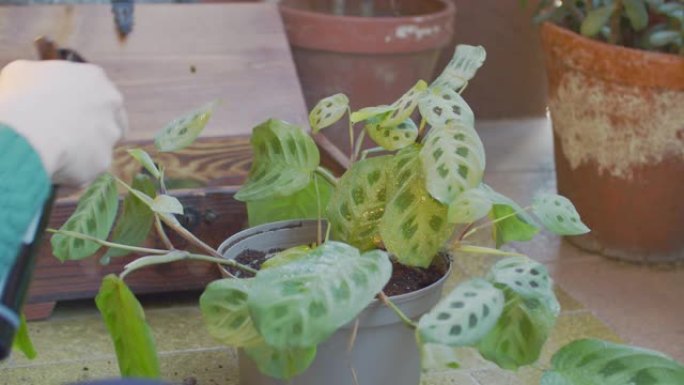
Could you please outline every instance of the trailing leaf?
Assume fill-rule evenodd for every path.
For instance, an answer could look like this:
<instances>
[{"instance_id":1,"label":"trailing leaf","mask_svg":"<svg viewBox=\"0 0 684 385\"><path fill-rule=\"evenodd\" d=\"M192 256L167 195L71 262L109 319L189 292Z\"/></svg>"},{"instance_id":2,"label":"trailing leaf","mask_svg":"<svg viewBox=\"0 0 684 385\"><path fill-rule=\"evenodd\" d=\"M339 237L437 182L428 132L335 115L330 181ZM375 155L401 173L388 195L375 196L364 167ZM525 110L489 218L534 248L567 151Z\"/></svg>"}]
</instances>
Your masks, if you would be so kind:
<instances>
[{"instance_id":1,"label":"trailing leaf","mask_svg":"<svg viewBox=\"0 0 684 385\"><path fill-rule=\"evenodd\" d=\"M589 12L586 17L583 21L581 25L580 31L582 35L590 37L596 36L601 30L608 22L614 10L613 4L609 4L601 7L596 8Z\"/></svg>"},{"instance_id":2,"label":"trailing leaf","mask_svg":"<svg viewBox=\"0 0 684 385\"><path fill-rule=\"evenodd\" d=\"M261 200L247 201L247 207L248 219L250 228L261 224L290 219L314 219L318 217L318 207L315 183L317 182L320 195L321 213L324 214L334 188L327 180L316 174L314 174L309 184L304 188L290 195L276 198L278 199L269 198Z\"/></svg>"},{"instance_id":3,"label":"trailing leaf","mask_svg":"<svg viewBox=\"0 0 684 385\"><path fill-rule=\"evenodd\" d=\"M169 263L187 259L189 255L188 251L172 250L167 253L159 255L160 254L149 255L138 258L129 263L124 266L125 271L131 271L136 270L143 267L152 265Z\"/></svg>"},{"instance_id":4,"label":"trailing leaf","mask_svg":"<svg viewBox=\"0 0 684 385\"><path fill-rule=\"evenodd\" d=\"M495 191L488 186L483 184L482 187L493 204L492 209L489 215L491 220L495 221L492 232L497 248L508 242L515 241L526 241L530 240L538 233L539 229L536 225L533 218L515 202L509 198Z\"/></svg>"},{"instance_id":5,"label":"trailing leaf","mask_svg":"<svg viewBox=\"0 0 684 385\"><path fill-rule=\"evenodd\" d=\"M242 279L227 278L214 281L209 284L200 298L200 308L209 334L219 341L229 346L238 347L257 346L263 344L263 340L254 326L247 305L247 301L253 282L252 278Z\"/></svg>"},{"instance_id":6,"label":"trailing leaf","mask_svg":"<svg viewBox=\"0 0 684 385\"><path fill-rule=\"evenodd\" d=\"M277 349L264 344L245 348L245 353L254 361L261 373L280 380L288 380L295 376L304 372L311 364L315 358L317 349L316 346L303 348Z\"/></svg>"},{"instance_id":7,"label":"trailing leaf","mask_svg":"<svg viewBox=\"0 0 684 385\"><path fill-rule=\"evenodd\" d=\"M253 281L248 298L248 306L256 327L268 345L278 349L295 348L309 348L325 340L340 327L354 319L373 299L390 278L392 270L388 255L384 252L376 250L360 255L358 250L348 245L337 242L327 242L310 252L306 257L284 265L259 271Z\"/></svg>"},{"instance_id":8,"label":"trailing leaf","mask_svg":"<svg viewBox=\"0 0 684 385\"><path fill-rule=\"evenodd\" d=\"M261 270L278 267L301 259L308 255L312 249L307 245L301 245L299 246L292 247L277 253L265 261L261 266Z\"/></svg>"},{"instance_id":9,"label":"trailing leaf","mask_svg":"<svg viewBox=\"0 0 684 385\"><path fill-rule=\"evenodd\" d=\"M114 179L110 174L106 173L96 179L88 188L79 200L77 208L60 230L76 232L103 240L107 238L114 222L118 207L118 194ZM101 246L97 243L56 233L51 239L52 250L54 255L61 261L70 260L79 260L93 255Z\"/></svg>"},{"instance_id":10,"label":"trailing leaf","mask_svg":"<svg viewBox=\"0 0 684 385\"><path fill-rule=\"evenodd\" d=\"M112 232L112 242L131 246L139 246L146 239L148 235L154 220L154 215L152 211L145 202L132 193L129 193L123 201L123 207ZM156 192L154 183L149 176L142 174L137 174L132 183L132 187L149 196L154 197ZM121 249L110 248L103 257L101 262L107 264L110 258L125 255L130 253L130 251Z\"/></svg>"},{"instance_id":11,"label":"trailing leaf","mask_svg":"<svg viewBox=\"0 0 684 385\"><path fill-rule=\"evenodd\" d=\"M446 126L433 128L425 139L420 153L427 189L432 197L447 205L451 204L455 198L467 190L480 185L485 167L485 156L483 144L474 130L458 124L453 124Z\"/></svg>"},{"instance_id":12,"label":"trailing leaf","mask_svg":"<svg viewBox=\"0 0 684 385\"><path fill-rule=\"evenodd\" d=\"M486 50L481 46L458 45L455 50L454 55L443 71L431 85L431 87L449 88L454 91L459 91L466 85L468 81L474 77L477 71L482 65L486 58Z\"/></svg>"},{"instance_id":13,"label":"trailing leaf","mask_svg":"<svg viewBox=\"0 0 684 385\"><path fill-rule=\"evenodd\" d=\"M98 294L95 299L96 304L103 318L114 344L120 371L122 377L155 378L160 377L159 364L154 339L149 327L146 322L142 307L125 283L116 276L111 274L104 278Z\"/></svg>"},{"instance_id":14,"label":"trailing leaf","mask_svg":"<svg viewBox=\"0 0 684 385\"><path fill-rule=\"evenodd\" d=\"M253 163L246 182L235 196L236 200L249 201L288 196L306 187L310 183L313 171L318 167L320 159L318 150L313 140L301 128L279 120L270 119L253 129L251 140L253 152Z\"/></svg>"},{"instance_id":15,"label":"trailing leaf","mask_svg":"<svg viewBox=\"0 0 684 385\"><path fill-rule=\"evenodd\" d=\"M36 351L31 340L29 333L25 315L22 313L20 317L20 323L15 336L13 343L13 349L17 349L21 351L29 360L33 360L37 355Z\"/></svg>"},{"instance_id":16,"label":"trailing leaf","mask_svg":"<svg viewBox=\"0 0 684 385\"><path fill-rule=\"evenodd\" d=\"M493 283L499 285L504 285L519 295L525 300L537 301L544 305L555 317L560 313L560 305L557 300L553 288L553 282L549 275L545 266L527 257L521 256L503 259L499 261L491 268L487 278Z\"/></svg>"},{"instance_id":17,"label":"trailing leaf","mask_svg":"<svg viewBox=\"0 0 684 385\"><path fill-rule=\"evenodd\" d=\"M311 111L309 117L309 121L313 132L316 133L325 128L335 123L342 118L349 107L349 100L346 95L339 93L320 100Z\"/></svg>"},{"instance_id":18,"label":"trailing leaf","mask_svg":"<svg viewBox=\"0 0 684 385\"><path fill-rule=\"evenodd\" d=\"M477 346L480 353L484 358L495 363L502 368L513 370L536 361L539 357L541 349L554 325L556 316L539 301L527 300L507 287L503 290L505 294L505 304L504 309L494 328L480 340Z\"/></svg>"},{"instance_id":19,"label":"trailing leaf","mask_svg":"<svg viewBox=\"0 0 684 385\"><path fill-rule=\"evenodd\" d=\"M533 211L547 229L559 235L577 235L586 233L591 230L582 222L580 217L571 201L560 195L544 193L536 196L533 202Z\"/></svg>"},{"instance_id":20,"label":"trailing leaf","mask_svg":"<svg viewBox=\"0 0 684 385\"><path fill-rule=\"evenodd\" d=\"M382 105L380 106L366 107L352 113L350 117L352 123L357 123L361 121L382 117L392 110L396 109L392 106L386 105Z\"/></svg>"},{"instance_id":21,"label":"trailing leaf","mask_svg":"<svg viewBox=\"0 0 684 385\"><path fill-rule=\"evenodd\" d=\"M419 343L431 343L444 345L452 347L467 346L475 344L492 329L497 322L503 310L504 304L504 294L484 279L476 278L462 283L444 298L429 312L421 317L417 331Z\"/></svg>"},{"instance_id":22,"label":"trailing leaf","mask_svg":"<svg viewBox=\"0 0 684 385\"><path fill-rule=\"evenodd\" d=\"M386 206L384 215L380 223L380 235L388 251L396 256L397 260L403 264L411 266L428 267L437 253L453 231L453 225L449 224L447 220L448 207L431 197L426 188L420 158L420 146L416 145L401 150L394 158L388 173L391 177L388 184L388 202Z\"/></svg>"},{"instance_id":23,"label":"trailing leaf","mask_svg":"<svg viewBox=\"0 0 684 385\"><path fill-rule=\"evenodd\" d=\"M450 223L459 224L467 224L472 223L488 215L492 208L492 203L487 194L482 188L476 187L477 188L472 188L459 195L449 206L448 219Z\"/></svg>"},{"instance_id":24,"label":"trailing leaf","mask_svg":"<svg viewBox=\"0 0 684 385\"><path fill-rule=\"evenodd\" d=\"M158 150L162 152L166 152L177 151L186 147L193 143L203 130L211 116L217 103L213 102L172 121L155 136L155 145Z\"/></svg>"},{"instance_id":25,"label":"trailing leaf","mask_svg":"<svg viewBox=\"0 0 684 385\"><path fill-rule=\"evenodd\" d=\"M661 353L655 351L593 339L584 339L571 342L555 353L551 361L553 369L546 371L541 380L541 385L621 385L625 384L638 385L667 385L684 384L684 365Z\"/></svg>"},{"instance_id":26,"label":"trailing leaf","mask_svg":"<svg viewBox=\"0 0 684 385\"><path fill-rule=\"evenodd\" d=\"M453 124L459 124L467 127L474 128L474 113L464 99L457 92L445 85L440 86L432 86L419 101L419 110L424 119L433 127L442 127Z\"/></svg>"},{"instance_id":27,"label":"trailing leaf","mask_svg":"<svg viewBox=\"0 0 684 385\"><path fill-rule=\"evenodd\" d=\"M141 149L135 148L136 149L131 149L127 151L131 156L135 159L155 178L159 179L161 175L159 170L153 160L148 153Z\"/></svg>"},{"instance_id":28,"label":"trailing leaf","mask_svg":"<svg viewBox=\"0 0 684 385\"><path fill-rule=\"evenodd\" d=\"M384 214L387 197L387 169L392 161L392 156L381 156L362 160L353 164L351 168L341 177L327 207L327 216L331 226L333 239L340 240L364 251L377 247L380 243L379 228L380 222Z\"/></svg>"},{"instance_id":29,"label":"trailing leaf","mask_svg":"<svg viewBox=\"0 0 684 385\"><path fill-rule=\"evenodd\" d=\"M398 150L413 144L418 136L418 128L412 119L408 118L403 122L396 126L386 127L382 127L382 115L380 118L370 118L365 126L365 130L373 141L386 150L391 151Z\"/></svg>"},{"instance_id":30,"label":"trailing leaf","mask_svg":"<svg viewBox=\"0 0 684 385\"><path fill-rule=\"evenodd\" d=\"M183 207L179 200L173 196L160 194L154 198L150 207L155 213L166 214L183 214Z\"/></svg>"},{"instance_id":31,"label":"trailing leaf","mask_svg":"<svg viewBox=\"0 0 684 385\"><path fill-rule=\"evenodd\" d=\"M631 25L635 31L640 31L648 26L649 17L647 9L644 0L623 0L623 4L625 11L627 17Z\"/></svg>"},{"instance_id":32,"label":"trailing leaf","mask_svg":"<svg viewBox=\"0 0 684 385\"><path fill-rule=\"evenodd\" d=\"M382 121L381 126L386 127L394 127L406 121L411 115L417 106L420 99L428 86L426 82L420 79L415 85L391 105L392 109Z\"/></svg>"}]
</instances>

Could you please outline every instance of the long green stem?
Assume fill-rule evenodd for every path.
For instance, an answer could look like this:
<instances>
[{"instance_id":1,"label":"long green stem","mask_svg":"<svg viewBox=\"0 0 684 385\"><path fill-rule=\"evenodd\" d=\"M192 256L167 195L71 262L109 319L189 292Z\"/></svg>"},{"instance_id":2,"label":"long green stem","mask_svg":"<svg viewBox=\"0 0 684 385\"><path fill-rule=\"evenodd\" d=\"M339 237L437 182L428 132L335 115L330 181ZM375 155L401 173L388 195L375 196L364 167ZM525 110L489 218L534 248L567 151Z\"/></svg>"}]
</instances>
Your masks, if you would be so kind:
<instances>
[{"instance_id":1,"label":"long green stem","mask_svg":"<svg viewBox=\"0 0 684 385\"><path fill-rule=\"evenodd\" d=\"M154 221L155 225L155 228L159 237L164 245L169 249L173 249L175 248L171 242L163 228L162 224L158 215L156 213L155 215Z\"/></svg>"},{"instance_id":2,"label":"long green stem","mask_svg":"<svg viewBox=\"0 0 684 385\"><path fill-rule=\"evenodd\" d=\"M76 232L64 230L50 229L45 230L50 233L63 235L75 238L94 242L107 247L130 251L133 252L143 254L165 254L170 251L167 250L139 247L114 243L103 240L84 234Z\"/></svg>"},{"instance_id":3,"label":"long green stem","mask_svg":"<svg viewBox=\"0 0 684 385\"><path fill-rule=\"evenodd\" d=\"M394 311L397 316L410 328L413 329L417 329L417 324L413 321L394 304L387 296L382 290L377 296L380 301Z\"/></svg>"},{"instance_id":4,"label":"long green stem","mask_svg":"<svg viewBox=\"0 0 684 385\"><path fill-rule=\"evenodd\" d=\"M366 157L369 155L367 154L373 153L385 151L386 150L382 147L375 147L363 151L361 155L361 160L366 159Z\"/></svg>"},{"instance_id":5,"label":"long green stem","mask_svg":"<svg viewBox=\"0 0 684 385\"><path fill-rule=\"evenodd\" d=\"M351 119L351 115L352 113L350 108L348 105L347 110L348 120L349 124L349 128L350 150L350 161L353 162L354 154L354 144L355 146L354 137L354 129L353 124Z\"/></svg>"},{"instance_id":6,"label":"long green stem","mask_svg":"<svg viewBox=\"0 0 684 385\"><path fill-rule=\"evenodd\" d=\"M162 221L179 235L185 239L192 244L202 249L217 258L222 258L221 254L220 254L213 248L205 243L181 225L176 221L170 218L175 218L169 215L159 215Z\"/></svg>"},{"instance_id":7,"label":"long green stem","mask_svg":"<svg viewBox=\"0 0 684 385\"><path fill-rule=\"evenodd\" d=\"M320 245L322 241L322 213L320 192L318 182L318 178L314 178L314 184L316 196L317 212L317 243Z\"/></svg>"},{"instance_id":8,"label":"long green stem","mask_svg":"<svg viewBox=\"0 0 684 385\"><path fill-rule=\"evenodd\" d=\"M363 142L365 138L366 130L362 129L357 138L355 145L352 162L357 160L360 152L363 146Z\"/></svg>"},{"instance_id":9,"label":"long green stem","mask_svg":"<svg viewBox=\"0 0 684 385\"><path fill-rule=\"evenodd\" d=\"M338 183L338 181L336 177L332 174L332 172L321 166L318 166L315 171L316 173L322 177L328 182L332 185L336 187Z\"/></svg>"},{"instance_id":10,"label":"long green stem","mask_svg":"<svg viewBox=\"0 0 684 385\"><path fill-rule=\"evenodd\" d=\"M155 265L168 263L185 260L195 260L231 266L256 275L257 270L245 265L239 263L233 260L224 258L220 258L199 254L195 254L184 252L180 252L175 256L171 256L168 258L161 258L158 256L152 256L140 258L125 266L124 271L119 275L122 280L127 276L133 272L143 268Z\"/></svg>"},{"instance_id":11,"label":"long green stem","mask_svg":"<svg viewBox=\"0 0 684 385\"><path fill-rule=\"evenodd\" d=\"M530 211L534 206L527 206L520 211L516 211L510 214L503 216L492 221L487 222L478 226L474 227L467 232L460 238L461 240L465 239L482 229L490 227L497 223L517 215L521 212Z\"/></svg>"}]
</instances>

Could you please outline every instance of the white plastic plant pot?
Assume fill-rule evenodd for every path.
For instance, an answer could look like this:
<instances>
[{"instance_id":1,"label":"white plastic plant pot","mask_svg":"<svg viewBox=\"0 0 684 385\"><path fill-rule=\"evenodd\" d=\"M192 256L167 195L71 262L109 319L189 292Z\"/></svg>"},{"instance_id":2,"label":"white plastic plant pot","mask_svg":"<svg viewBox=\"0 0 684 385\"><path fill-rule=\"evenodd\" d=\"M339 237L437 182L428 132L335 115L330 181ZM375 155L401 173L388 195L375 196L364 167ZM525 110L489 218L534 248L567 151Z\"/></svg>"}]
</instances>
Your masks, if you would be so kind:
<instances>
[{"instance_id":1,"label":"white plastic plant pot","mask_svg":"<svg viewBox=\"0 0 684 385\"><path fill-rule=\"evenodd\" d=\"M276 380L260 373L256 365L240 349L239 354L240 384L245 385L348 385L355 384L353 370L360 385L419 385L421 370L419 352L416 345L414 332L401 321L394 312L375 299L358 317L359 322L357 334L352 351L348 351L349 342L353 332L355 321L347 324L318 346L317 355L311 366L302 374L289 381ZM314 219L277 222L254 227L233 235L219 247L219 251L225 258L234 259L246 250L257 251L269 255L278 251L299 245L317 242L317 223ZM443 284L451 269L449 265L444 276L428 287L409 293L391 297L392 301L410 318L416 319L436 305L441 296ZM322 231L325 235L325 226L324 222Z\"/></svg>"}]
</instances>

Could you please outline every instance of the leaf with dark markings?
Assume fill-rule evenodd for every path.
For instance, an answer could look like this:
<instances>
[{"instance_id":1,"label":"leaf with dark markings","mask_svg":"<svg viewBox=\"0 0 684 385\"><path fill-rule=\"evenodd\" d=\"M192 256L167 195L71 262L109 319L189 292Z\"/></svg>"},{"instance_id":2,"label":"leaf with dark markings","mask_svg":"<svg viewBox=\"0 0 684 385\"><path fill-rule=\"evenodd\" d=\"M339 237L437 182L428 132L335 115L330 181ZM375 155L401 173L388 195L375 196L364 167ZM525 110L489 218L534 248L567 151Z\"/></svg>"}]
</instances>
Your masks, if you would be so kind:
<instances>
[{"instance_id":1,"label":"leaf with dark markings","mask_svg":"<svg viewBox=\"0 0 684 385\"><path fill-rule=\"evenodd\" d=\"M177 151L186 147L193 143L200 134L208 122L217 103L212 102L171 122L155 136L155 145L158 150L162 152L166 152Z\"/></svg>"}]
</instances>

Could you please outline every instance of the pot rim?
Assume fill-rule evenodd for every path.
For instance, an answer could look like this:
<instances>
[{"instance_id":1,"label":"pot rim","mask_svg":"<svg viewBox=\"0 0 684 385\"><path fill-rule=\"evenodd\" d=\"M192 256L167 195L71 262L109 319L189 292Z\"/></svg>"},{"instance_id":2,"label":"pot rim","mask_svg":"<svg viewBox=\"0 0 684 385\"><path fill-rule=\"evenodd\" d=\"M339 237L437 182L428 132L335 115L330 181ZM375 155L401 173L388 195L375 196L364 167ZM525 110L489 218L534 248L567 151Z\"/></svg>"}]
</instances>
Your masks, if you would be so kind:
<instances>
[{"instance_id":1,"label":"pot rim","mask_svg":"<svg viewBox=\"0 0 684 385\"><path fill-rule=\"evenodd\" d=\"M268 223L251 227L234 234L221 243L217 250L224 259L229 249L250 238L256 236L262 236L271 232L292 230L298 228L303 230L306 225L316 224L317 219L298 219L294 220L285 220ZM418 290L390 297L395 304L399 304L410 301L426 295L434 288L443 285L446 280L451 274L454 263L450 255L444 256L447 267L443 276L431 284ZM366 308L367 309L382 305L381 301L374 298ZM220 272L225 277L229 276L228 270L224 265L219 265ZM327 221L322 221L327 224Z\"/></svg>"},{"instance_id":2,"label":"pot rim","mask_svg":"<svg viewBox=\"0 0 684 385\"><path fill-rule=\"evenodd\" d=\"M280 3L279 8L290 44L296 47L327 52L362 54L393 54L419 52L441 48L449 43L453 34L453 25L456 9L453 3L447 0L430 0L443 6L439 11L417 15L367 17L330 14L308 10L293 8L284 3Z\"/></svg>"},{"instance_id":3,"label":"pot rim","mask_svg":"<svg viewBox=\"0 0 684 385\"><path fill-rule=\"evenodd\" d=\"M547 71L553 62L555 66L562 65L578 71L602 78L611 82L646 87L653 87L671 89L684 89L684 57L677 55L651 51L615 45L591 39L568 29L550 22L544 22L539 29L546 58Z\"/></svg>"}]
</instances>

